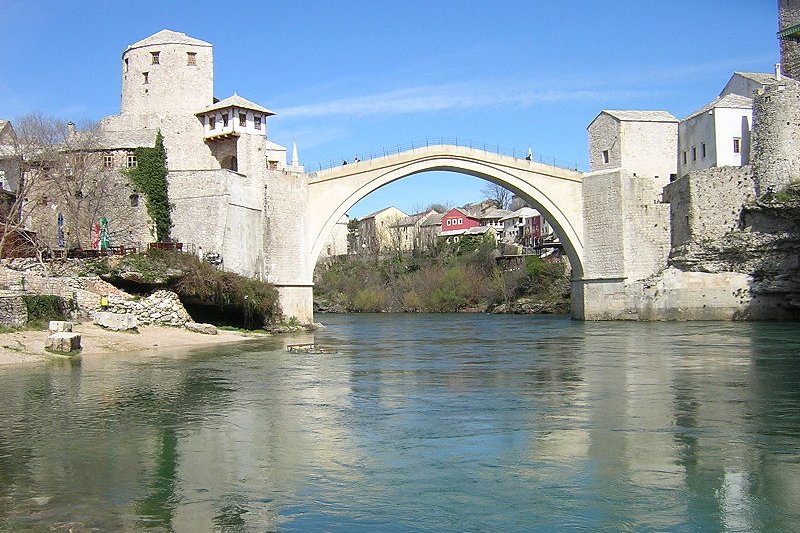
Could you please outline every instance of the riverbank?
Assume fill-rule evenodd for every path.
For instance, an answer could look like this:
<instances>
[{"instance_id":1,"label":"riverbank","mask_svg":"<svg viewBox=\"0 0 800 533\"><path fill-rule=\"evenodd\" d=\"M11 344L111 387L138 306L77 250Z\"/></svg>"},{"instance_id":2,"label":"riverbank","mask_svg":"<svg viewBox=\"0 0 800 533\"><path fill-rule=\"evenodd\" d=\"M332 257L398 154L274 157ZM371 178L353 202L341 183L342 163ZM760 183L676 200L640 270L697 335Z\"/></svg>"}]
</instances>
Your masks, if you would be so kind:
<instances>
[{"instance_id":1,"label":"riverbank","mask_svg":"<svg viewBox=\"0 0 800 533\"><path fill-rule=\"evenodd\" d=\"M84 323L75 325L75 332L80 333L82 346L81 357L96 356L110 353L193 346L198 347L237 342L254 338L245 334L220 330L217 335L208 335L177 328L150 326L140 327L138 333L110 331L90 323ZM0 334L0 366L41 362L54 356L43 348L50 331L20 330Z\"/></svg>"}]
</instances>

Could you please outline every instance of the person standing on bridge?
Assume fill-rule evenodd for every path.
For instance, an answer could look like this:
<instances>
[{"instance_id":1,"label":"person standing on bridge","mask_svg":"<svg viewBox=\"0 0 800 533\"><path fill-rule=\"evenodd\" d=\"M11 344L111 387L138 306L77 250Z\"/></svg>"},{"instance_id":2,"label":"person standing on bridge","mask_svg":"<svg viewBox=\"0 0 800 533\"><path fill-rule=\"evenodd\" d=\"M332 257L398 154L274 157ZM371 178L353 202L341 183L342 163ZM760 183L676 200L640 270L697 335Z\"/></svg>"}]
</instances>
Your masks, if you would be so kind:
<instances>
[{"instance_id":1,"label":"person standing on bridge","mask_svg":"<svg viewBox=\"0 0 800 533\"><path fill-rule=\"evenodd\" d=\"M360 162L360 160L358 156L356 155L353 160L354 163L356 163Z\"/></svg>"},{"instance_id":2,"label":"person standing on bridge","mask_svg":"<svg viewBox=\"0 0 800 533\"><path fill-rule=\"evenodd\" d=\"M528 161L532 161L532 158L533 156L531 148L529 147L527 154L525 159Z\"/></svg>"}]
</instances>

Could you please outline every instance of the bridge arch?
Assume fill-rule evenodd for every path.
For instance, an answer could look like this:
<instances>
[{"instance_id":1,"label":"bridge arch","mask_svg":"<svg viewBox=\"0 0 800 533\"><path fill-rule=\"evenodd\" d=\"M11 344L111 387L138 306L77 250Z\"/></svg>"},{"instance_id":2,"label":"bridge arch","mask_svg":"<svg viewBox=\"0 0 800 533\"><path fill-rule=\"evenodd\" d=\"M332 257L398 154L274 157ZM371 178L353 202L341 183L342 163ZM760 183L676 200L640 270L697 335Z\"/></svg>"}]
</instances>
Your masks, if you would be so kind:
<instances>
[{"instance_id":1,"label":"bridge arch","mask_svg":"<svg viewBox=\"0 0 800 533\"><path fill-rule=\"evenodd\" d=\"M379 188L409 176L429 171L451 171L477 177L500 185L510 190L528 202L544 215L559 237L572 265L574 279L583 276L583 257L582 172L492 153L478 149L448 145L437 145L420 148L310 174L309 186L307 230L308 256L308 272L312 272L323 246L338 220L359 201Z\"/></svg>"}]
</instances>

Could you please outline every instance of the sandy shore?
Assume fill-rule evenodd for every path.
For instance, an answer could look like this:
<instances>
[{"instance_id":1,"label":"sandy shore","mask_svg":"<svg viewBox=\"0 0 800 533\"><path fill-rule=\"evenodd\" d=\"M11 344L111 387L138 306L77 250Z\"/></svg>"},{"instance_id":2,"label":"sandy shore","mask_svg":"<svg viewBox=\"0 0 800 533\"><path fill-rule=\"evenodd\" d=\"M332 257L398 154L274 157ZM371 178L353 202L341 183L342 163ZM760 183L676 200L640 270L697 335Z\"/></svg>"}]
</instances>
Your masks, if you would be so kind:
<instances>
[{"instance_id":1,"label":"sandy shore","mask_svg":"<svg viewBox=\"0 0 800 533\"><path fill-rule=\"evenodd\" d=\"M220 330L218 335L207 335L191 332L184 329L153 326L139 327L139 333L119 332L110 331L90 323L75 324L74 331L81 334L81 357L118 352L145 350L186 346L209 346L252 339L253 338L239 333ZM19 364L41 362L53 356L43 348L50 331L30 331L26 330L0 334L0 365Z\"/></svg>"}]
</instances>

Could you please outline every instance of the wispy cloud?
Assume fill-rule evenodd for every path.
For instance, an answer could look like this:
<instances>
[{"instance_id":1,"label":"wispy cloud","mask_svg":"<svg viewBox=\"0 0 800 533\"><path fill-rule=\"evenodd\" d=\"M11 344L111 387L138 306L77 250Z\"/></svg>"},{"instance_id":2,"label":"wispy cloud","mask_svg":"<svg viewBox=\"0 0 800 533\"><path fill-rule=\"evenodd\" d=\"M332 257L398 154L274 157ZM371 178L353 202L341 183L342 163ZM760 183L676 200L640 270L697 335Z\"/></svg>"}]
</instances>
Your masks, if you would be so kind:
<instances>
[{"instance_id":1,"label":"wispy cloud","mask_svg":"<svg viewBox=\"0 0 800 533\"><path fill-rule=\"evenodd\" d=\"M598 102L632 98L650 95L654 91L644 90L626 90L544 89L532 90L525 88L507 86L503 89L482 88L476 85L441 85L407 88L284 108L279 110L279 115L285 118L306 118L336 115L364 116L373 115L402 114L451 110L467 110L496 107L529 107L539 103L574 102Z\"/></svg>"}]
</instances>

